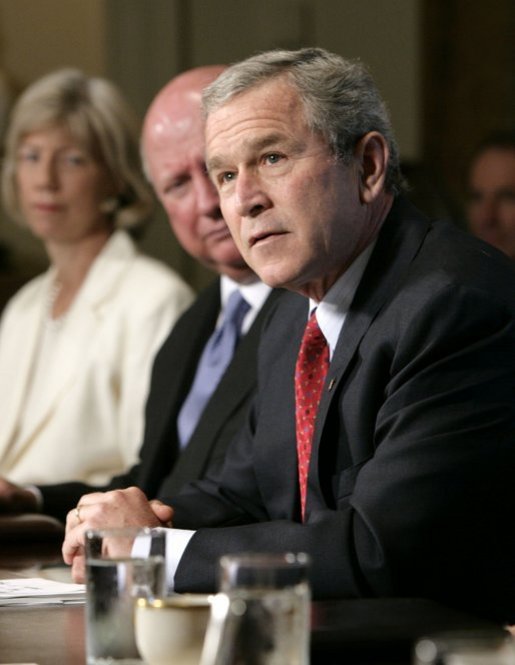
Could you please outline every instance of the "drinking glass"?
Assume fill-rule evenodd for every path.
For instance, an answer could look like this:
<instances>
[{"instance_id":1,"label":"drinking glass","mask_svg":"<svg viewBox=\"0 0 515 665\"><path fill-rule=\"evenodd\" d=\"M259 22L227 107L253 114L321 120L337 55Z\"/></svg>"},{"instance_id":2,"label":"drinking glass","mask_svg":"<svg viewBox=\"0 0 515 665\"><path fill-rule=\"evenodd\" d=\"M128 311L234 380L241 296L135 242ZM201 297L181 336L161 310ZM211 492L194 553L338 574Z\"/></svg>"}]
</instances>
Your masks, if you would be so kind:
<instances>
[{"instance_id":1,"label":"drinking glass","mask_svg":"<svg viewBox=\"0 0 515 665\"><path fill-rule=\"evenodd\" d=\"M309 558L305 553L252 554L224 555L220 561L220 592L212 599L210 620L202 653L201 665L306 665L309 661L310 627L310 589L308 580Z\"/></svg>"},{"instance_id":2,"label":"drinking glass","mask_svg":"<svg viewBox=\"0 0 515 665\"><path fill-rule=\"evenodd\" d=\"M90 530L86 533L85 549L86 553L86 653L88 665L100 665L115 664L132 665L141 662L134 636L134 620L135 602L137 598L152 598L165 595L165 550L166 538L165 529L130 528Z\"/></svg>"}]
</instances>

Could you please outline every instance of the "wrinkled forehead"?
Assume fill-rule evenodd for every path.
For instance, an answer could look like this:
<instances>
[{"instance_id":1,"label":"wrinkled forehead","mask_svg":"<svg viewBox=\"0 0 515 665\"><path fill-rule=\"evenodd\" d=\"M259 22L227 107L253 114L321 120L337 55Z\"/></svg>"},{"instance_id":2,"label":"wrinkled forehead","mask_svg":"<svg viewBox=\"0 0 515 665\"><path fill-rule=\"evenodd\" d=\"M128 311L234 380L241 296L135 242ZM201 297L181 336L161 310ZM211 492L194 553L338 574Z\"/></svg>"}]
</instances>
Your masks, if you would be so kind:
<instances>
[{"instance_id":1,"label":"wrinkled forehead","mask_svg":"<svg viewBox=\"0 0 515 665\"><path fill-rule=\"evenodd\" d=\"M272 79L238 93L223 103L213 108L207 116L205 124L206 152L209 160L214 150L224 150L224 145L234 142L262 141L260 137L272 135L276 136L292 134L306 131L308 127L303 103L296 89L285 81L280 79Z\"/></svg>"}]
</instances>

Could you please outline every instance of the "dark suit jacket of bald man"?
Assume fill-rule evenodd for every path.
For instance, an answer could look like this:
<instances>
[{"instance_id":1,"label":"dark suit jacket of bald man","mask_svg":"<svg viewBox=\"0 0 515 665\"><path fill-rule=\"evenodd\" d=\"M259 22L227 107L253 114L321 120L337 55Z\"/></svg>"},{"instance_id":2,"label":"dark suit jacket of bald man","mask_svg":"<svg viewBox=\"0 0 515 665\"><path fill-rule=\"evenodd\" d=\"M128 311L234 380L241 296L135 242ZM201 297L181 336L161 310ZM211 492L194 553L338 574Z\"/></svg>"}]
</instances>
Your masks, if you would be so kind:
<instances>
[{"instance_id":1,"label":"dark suit jacket of bald man","mask_svg":"<svg viewBox=\"0 0 515 665\"><path fill-rule=\"evenodd\" d=\"M150 498L177 493L184 484L202 477L208 467L218 465L223 459L229 442L242 425L256 384L257 349L262 324L281 291L271 291L249 330L243 337L229 366L207 405L186 448L180 451L176 422L179 412L191 386L200 356L215 326L220 310L220 280L217 279L201 293L193 304L179 319L160 349L154 361L150 388L146 406L144 439L140 452L140 461L127 472L113 478L108 484L99 487L77 482L41 486L44 512L63 520L83 494L94 491L104 491L136 485Z\"/></svg>"},{"instance_id":2,"label":"dark suit jacket of bald man","mask_svg":"<svg viewBox=\"0 0 515 665\"><path fill-rule=\"evenodd\" d=\"M216 562L223 553L247 551L305 551L312 556L311 578L315 597L411 596L431 598L505 620L515 621L515 328L515 272L508 258L447 222L430 222L400 197L387 218L348 313L332 359L318 414L308 480L306 524L300 522L295 435L294 366L308 314L305 298L288 293L264 329L259 354L257 395L244 432L230 446L222 473L166 500L174 507L174 526L198 529L187 546L175 576L176 591L212 591L216 586Z\"/></svg>"}]
</instances>

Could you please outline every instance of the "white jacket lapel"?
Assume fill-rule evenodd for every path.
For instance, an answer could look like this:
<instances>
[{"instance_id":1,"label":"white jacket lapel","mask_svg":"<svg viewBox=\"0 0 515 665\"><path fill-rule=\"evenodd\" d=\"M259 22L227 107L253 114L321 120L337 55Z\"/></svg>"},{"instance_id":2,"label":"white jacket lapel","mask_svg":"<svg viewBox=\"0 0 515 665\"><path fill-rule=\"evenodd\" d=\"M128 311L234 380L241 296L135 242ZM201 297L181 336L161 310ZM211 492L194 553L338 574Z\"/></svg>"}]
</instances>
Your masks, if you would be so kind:
<instances>
[{"instance_id":1,"label":"white jacket lapel","mask_svg":"<svg viewBox=\"0 0 515 665\"><path fill-rule=\"evenodd\" d=\"M24 439L18 442L16 454L29 442L35 432L48 417L64 392L73 381L78 371L87 362L88 350L93 349L97 337L101 329L101 324L109 310L109 302L136 253L133 243L124 232L115 232L92 266L77 297L64 322L59 349L55 359L55 367L49 379L48 388L40 401L40 408L34 409L33 413L24 415L28 419ZM34 312L27 316L29 328L32 332L30 338L31 350L24 359L16 380L17 386L14 408L9 408L11 423L5 429L6 435L4 440L0 440L0 459L11 441L27 394L28 381L39 341L53 274L51 270L46 276L40 293L41 307L37 306L37 317Z\"/></svg>"}]
</instances>

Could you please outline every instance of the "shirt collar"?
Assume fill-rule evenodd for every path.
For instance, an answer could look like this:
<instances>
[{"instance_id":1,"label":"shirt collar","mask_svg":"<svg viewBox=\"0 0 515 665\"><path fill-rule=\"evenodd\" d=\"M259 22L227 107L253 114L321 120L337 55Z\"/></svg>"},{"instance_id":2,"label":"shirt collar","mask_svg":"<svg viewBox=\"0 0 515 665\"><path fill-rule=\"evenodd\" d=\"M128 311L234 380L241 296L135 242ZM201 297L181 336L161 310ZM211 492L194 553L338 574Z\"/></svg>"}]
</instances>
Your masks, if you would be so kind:
<instances>
[{"instance_id":1,"label":"shirt collar","mask_svg":"<svg viewBox=\"0 0 515 665\"><path fill-rule=\"evenodd\" d=\"M371 255L376 243L376 239L370 243L333 285L320 303L310 299L309 304L309 314L316 308L317 310L317 320L320 328L326 339L332 356L348 311Z\"/></svg>"},{"instance_id":2,"label":"shirt collar","mask_svg":"<svg viewBox=\"0 0 515 665\"><path fill-rule=\"evenodd\" d=\"M222 311L225 307L228 299L237 288L253 310L259 310L272 289L257 278L251 282L241 284L237 282L225 275L221 276L221 303Z\"/></svg>"}]
</instances>

